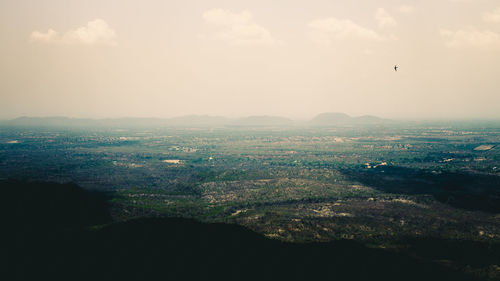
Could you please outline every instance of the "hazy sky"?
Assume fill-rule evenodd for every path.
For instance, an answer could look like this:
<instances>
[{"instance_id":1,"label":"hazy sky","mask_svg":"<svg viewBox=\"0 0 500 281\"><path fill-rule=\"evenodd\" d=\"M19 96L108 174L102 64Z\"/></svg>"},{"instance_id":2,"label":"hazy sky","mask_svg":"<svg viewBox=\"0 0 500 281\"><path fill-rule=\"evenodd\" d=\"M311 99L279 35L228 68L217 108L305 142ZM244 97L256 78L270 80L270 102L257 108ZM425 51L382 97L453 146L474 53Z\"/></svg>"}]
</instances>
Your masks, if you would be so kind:
<instances>
[{"instance_id":1,"label":"hazy sky","mask_svg":"<svg viewBox=\"0 0 500 281\"><path fill-rule=\"evenodd\" d=\"M307 118L322 112L344 112L351 115L371 114L391 118L455 118L459 117L500 118L500 1L496 0L307 0L198 1L56 0L0 0L0 118L13 118L21 116L122 117L167 117L191 114L236 116L257 115L278 115L296 118ZM393 69L394 64L400 65L397 73Z\"/></svg>"}]
</instances>

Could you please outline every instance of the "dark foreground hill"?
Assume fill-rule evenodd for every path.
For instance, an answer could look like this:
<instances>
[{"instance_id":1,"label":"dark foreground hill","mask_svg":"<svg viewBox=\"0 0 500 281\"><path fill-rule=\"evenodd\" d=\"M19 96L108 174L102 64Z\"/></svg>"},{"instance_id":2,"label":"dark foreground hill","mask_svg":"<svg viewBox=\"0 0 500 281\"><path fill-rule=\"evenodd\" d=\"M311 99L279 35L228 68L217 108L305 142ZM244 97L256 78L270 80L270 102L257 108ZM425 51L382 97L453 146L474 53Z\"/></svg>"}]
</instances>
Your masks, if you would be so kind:
<instances>
[{"instance_id":1,"label":"dark foreground hill","mask_svg":"<svg viewBox=\"0 0 500 281\"><path fill-rule=\"evenodd\" d=\"M378 249L369 248L352 241L340 241L329 243L291 244L269 239L240 226L224 224L206 224L187 219L165 218L145 218L122 222L110 222L104 198L84 191L73 185L66 185L39 183L1 182L3 235L0 257L0 275L9 277L3 280L309 280L475 280L469 276L429 261L415 259L405 255Z\"/></svg>"}]
</instances>

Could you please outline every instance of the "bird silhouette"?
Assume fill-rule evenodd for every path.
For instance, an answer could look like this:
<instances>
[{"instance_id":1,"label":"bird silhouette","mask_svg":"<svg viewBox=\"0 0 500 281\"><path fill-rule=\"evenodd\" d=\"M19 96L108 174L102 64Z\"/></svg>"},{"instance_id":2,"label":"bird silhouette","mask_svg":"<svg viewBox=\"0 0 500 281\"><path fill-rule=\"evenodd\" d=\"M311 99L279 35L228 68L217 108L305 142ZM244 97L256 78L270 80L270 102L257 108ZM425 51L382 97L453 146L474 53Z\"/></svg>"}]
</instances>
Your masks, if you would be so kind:
<instances>
[{"instance_id":1,"label":"bird silhouette","mask_svg":"<svg viewBox=\"0 0 500 281\"><path fill-rule=\"evenodd\" d=\"M397 73L398 66L396 65L395 64L394 69Z\"/></svg>"}]
</instances>

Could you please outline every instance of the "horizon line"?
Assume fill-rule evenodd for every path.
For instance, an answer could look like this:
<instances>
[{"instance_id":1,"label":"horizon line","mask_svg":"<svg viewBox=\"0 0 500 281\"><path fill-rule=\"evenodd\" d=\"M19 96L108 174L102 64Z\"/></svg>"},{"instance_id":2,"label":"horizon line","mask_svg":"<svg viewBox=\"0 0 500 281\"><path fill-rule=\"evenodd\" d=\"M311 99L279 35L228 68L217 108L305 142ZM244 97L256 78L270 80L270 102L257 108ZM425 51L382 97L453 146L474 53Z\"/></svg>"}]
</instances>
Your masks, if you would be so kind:
<instances>
[{"instance_id":1,"label":"horizon line","mask_svg":"<svg viewBox=\"0 0 500 281\"><path fill-rule=\"evenodd\" d=\"M450 117L381 117L377 115L370 114L356 115L351 115L341 112L322 112L310 117L303 117L299 118L280 115L260 114L255 114L240 116L221 115L213 114L193 114L177 115L168 117L148 116L133 116L111 117L80 117L64 115L21 115L11 118L0 118L0 121L11 121L24 118L42 119L55 118L60 118L80 120L108 120L131 119L151 119L164 120L188 117L200 117L223 118L233 120L257 117L282 118L292 121L309 121L323 114L340 114L345 115L350 118L373 117L388 121L464 121L500 121L500 117L458 117L454 116Z\"/></svg>"}]
</instances>

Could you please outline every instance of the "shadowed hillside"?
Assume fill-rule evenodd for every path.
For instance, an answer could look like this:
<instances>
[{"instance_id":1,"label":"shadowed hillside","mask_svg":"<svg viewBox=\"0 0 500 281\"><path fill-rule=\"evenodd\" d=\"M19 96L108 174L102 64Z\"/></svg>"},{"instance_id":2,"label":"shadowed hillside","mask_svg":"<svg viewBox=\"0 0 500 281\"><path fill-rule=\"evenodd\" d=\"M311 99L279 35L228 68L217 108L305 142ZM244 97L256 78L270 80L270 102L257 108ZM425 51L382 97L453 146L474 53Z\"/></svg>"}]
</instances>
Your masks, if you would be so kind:
<instances>
[{"instance_id":1,"label":"shadowed hillside","mask_svg":"<svg viewBox=\"0 0 500 281\"><path fill-rule=\"evenodd\" d=\"M106 223L110 221L107 202L103 193L85 191L75 184L60 184L40 182L29 183L16 181L1 181L0 186L2 195L0 198L2 214L9 224L21 227L30 228L59 228L80 227Z\"/></svg>"},{"instance_id":2,"label":"shadowed hillside","mask_svg":"<svg viewBox=\"0 0 500 281\"><path fill-rule=\"evenodd\" d=\"M2 272L12 277L8 280L58 279L73 280L152 280L158 278L169 280L268 280L272 279L285 280L391 280L471 280L471 276L464 276L433 263L417 260L407 256L376 249L371 249L352 241L339 241L331 243L293 244L271 240L240 226L223 224L205 224L185 219L139 219L102 225L109 220L103 197L87 192L74 185L65 184L2 182L1 187L4 210L2 215L7 222L5 230L8 234L3 240L6 251L2 251Z\"/></svg>"},{"instance_id":3,"label":"shadowed hillside","mask_svg":"<svg viewBox=\"0 0 500 281\"><path fill-rule=\"evenodd\" d=\"M404 194L425 194L432 195L437 200L443 203L459 208L470 210L478 210L493 213L500 213L500 192L498 188L500 185L500 177L492 175L488 175L452 172L440 172L392 166L381 166L373 169L358 168L360 169L343 170L344 174L352 179L385 192Z\"/></svg>"}]
</instances>

